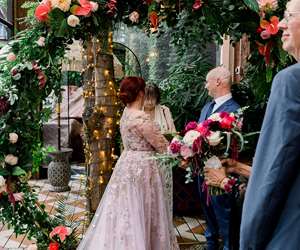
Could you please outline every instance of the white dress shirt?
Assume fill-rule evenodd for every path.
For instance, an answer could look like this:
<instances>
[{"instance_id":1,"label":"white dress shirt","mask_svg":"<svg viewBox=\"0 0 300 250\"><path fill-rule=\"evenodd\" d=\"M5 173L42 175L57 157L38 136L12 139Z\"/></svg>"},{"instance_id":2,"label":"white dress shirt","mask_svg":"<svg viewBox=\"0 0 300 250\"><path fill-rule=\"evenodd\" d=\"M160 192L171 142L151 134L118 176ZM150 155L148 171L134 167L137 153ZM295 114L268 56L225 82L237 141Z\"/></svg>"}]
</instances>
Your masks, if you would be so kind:
<instances>
[{"instance_id":1,"label":"white dress shirt","mask_svg":"<svg viewBox=\"0 0 300 250\"><path fill-rule=\"evenodd\" d=\"M219 107L227 101L231 99L232 98L232 94L230 93L228 94L227 94L223 96L219 97L214 100L215 102L215 104L213 108L212 113L216 111Z\"/></svg>"}]
</instances>

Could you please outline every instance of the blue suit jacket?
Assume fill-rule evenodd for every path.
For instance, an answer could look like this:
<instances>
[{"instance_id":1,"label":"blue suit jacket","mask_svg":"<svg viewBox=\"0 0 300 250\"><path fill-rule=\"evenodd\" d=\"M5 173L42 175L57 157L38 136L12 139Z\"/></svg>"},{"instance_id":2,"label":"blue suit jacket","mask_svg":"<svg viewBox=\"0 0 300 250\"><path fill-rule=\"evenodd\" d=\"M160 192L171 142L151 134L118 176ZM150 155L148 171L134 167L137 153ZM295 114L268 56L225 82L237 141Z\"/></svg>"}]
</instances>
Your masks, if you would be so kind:
<instances>
[{"instance_id":1,"label":"blue suit jacket","mask_svg":"<svg viewBox=\"0 0 300 250\"><path fill-rule=\"evenodd\" d=\"M300 249L300 62L279 72L274 79L269 100L256 151L251 175L247 189L243 210L241 227L240 250L296 250Z\"/></svg>"},{"instance_id":2,"label":"blue suit jacket","mask_svg":"<svg viewBox=\"0 0 300 250\"><path fill-rule=\"evenodd\" d=\"M238 103L234 101L234 99L230 98L232 99L230 99L224 103L213 112L213 113L220 112L236 112L240 107ZM209 102L202 108L199 120L198 119L198 123L203 122L206 118L208 110L210 106L211 102Z\"/></svg>"}]
</instances>

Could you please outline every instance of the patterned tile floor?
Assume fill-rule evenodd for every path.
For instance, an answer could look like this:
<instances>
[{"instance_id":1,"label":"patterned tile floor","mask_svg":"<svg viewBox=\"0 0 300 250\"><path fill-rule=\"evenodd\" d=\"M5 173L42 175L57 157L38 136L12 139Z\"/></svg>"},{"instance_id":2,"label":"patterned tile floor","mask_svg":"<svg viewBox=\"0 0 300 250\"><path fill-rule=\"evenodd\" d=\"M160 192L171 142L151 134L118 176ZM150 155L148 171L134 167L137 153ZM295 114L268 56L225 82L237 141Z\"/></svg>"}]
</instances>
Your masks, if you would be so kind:
<instances>
[{"instance_id":1,"label":"patterned tile floor","mask_svg":"<svg viewBox=\"0 0 300 250\"><path fill-rule=\"evenodd\" d=\"M71 176L73 177L70 183L71 190L68 192L60 193L50 192L50 183L46 180L36 180L29 182L36 190L39 194L39 201L45 204L47 212L51 214L55 213L56 202L59 196L65 196L67 199L66 203L70 207L72 212L82 223L82 229L84 232L85 211L86 213L85 202L85 197L83 196L84 184L79 180L78 176ZM204 221L198 218L184 217L174 217L174 223L179 244L180 244L180 249L191 250L198 250L203 249L205 242L205 238L203 234L205 229L205 225ZM33 242L26 238L26 235L22 235L17 237L13 234L13 231L5 226L0 224L0 250L4 249L15 250L27 249L25 248Z\"/></svg>"}]
</instances>

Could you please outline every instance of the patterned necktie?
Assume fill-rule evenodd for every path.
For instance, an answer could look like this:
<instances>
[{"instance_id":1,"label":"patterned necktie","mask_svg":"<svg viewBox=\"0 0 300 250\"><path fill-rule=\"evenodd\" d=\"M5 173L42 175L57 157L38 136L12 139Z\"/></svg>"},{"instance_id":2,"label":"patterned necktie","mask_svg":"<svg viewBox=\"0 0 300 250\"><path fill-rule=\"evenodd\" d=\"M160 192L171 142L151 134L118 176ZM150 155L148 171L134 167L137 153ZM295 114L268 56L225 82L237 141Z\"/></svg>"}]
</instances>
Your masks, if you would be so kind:
<instances>
[{"instance_id":1,"label":"patterned necktie","mask_svg":"<svg viewBox=\"0 0 300 250\"><path fill-rule=\"evenodd\" d=\"M214 105L216 104L215 101L212 101L209 106L207 110L206 117L205 119L207 119L212 113Z\"/></svg>"}]
</instances>

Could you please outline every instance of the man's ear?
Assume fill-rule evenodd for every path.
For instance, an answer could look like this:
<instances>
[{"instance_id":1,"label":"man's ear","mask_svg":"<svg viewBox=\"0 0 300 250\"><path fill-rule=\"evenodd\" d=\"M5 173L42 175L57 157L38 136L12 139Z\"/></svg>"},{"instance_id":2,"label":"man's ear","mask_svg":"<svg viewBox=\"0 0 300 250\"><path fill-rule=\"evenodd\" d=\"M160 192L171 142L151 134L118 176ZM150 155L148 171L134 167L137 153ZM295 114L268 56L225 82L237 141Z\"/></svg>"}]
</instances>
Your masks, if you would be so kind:
<instances>
[{"instance_id":1,"label":"man's ear","mask_svg":"<svg viewBox=\"0 0 300 250\"><path fill-rule=\"evenodd\" d=\"M221 78L217 78L216 80L217 84L217 86L220 86L222 82L220 79Z\"/></svg>"}]
</instances>

